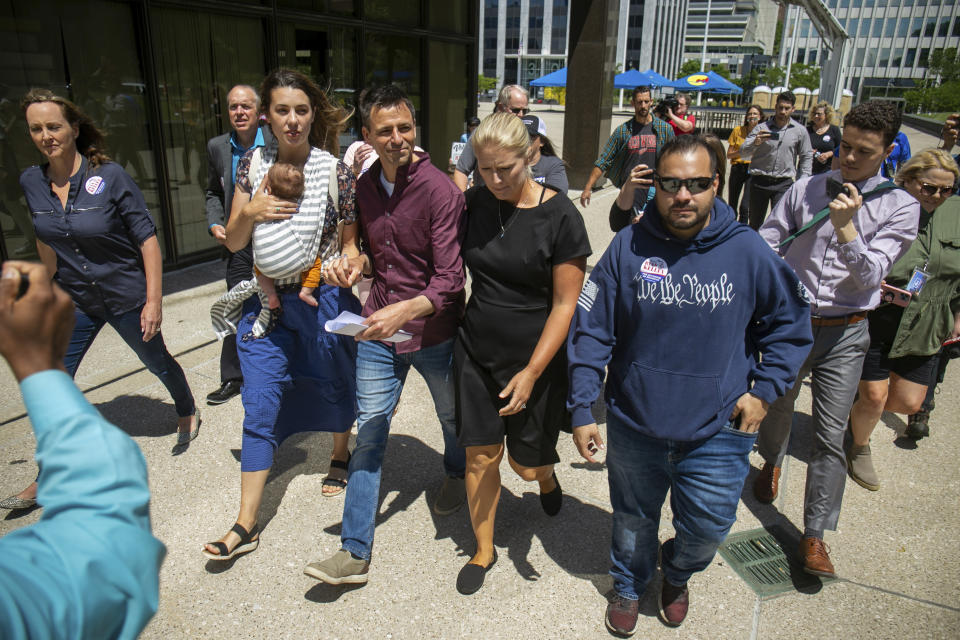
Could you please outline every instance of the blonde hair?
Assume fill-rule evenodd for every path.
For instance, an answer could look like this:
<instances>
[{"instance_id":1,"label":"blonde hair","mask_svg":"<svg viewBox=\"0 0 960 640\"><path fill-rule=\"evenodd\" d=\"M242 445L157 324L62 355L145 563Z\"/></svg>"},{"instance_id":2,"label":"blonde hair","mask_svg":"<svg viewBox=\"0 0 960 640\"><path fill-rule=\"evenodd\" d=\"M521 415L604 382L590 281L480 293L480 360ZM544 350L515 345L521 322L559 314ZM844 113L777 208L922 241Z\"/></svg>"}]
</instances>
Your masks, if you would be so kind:
<instances>
[{"instance_id":1,"label":"blonde hair","mask_svg":"<svg viewBox=\"0 0 960 640\"><path fill-rule=\"evenodd\" d=\"M532 175L532 171L529 165L530 139L526 126L521 119L508 112L498 112L484 118L481 123L470 138L470 142L476 155L482 149L490 149L503 150L524 158L527 168L528 175Z\"/></svg>"},{"instance_id":2,"label":"blonde hair","mask_svg":"<svg viewBox=\"0 0 960 640\"><path fill-rule=\"evenodd\" d=\"M917 178L926 171L932 169L940 169L945 170L953 174L955 184L960 177L960 169L957 164L947 151L940 149L926 149L914 155L905 163L901 166L894 179L895 184L902 186L907 180Z\"/></svg>"},{"instance_id":3,"label":"blonde hair","mask_svg":"<svg viewBox=\"0 0 960 640\"><path fill-rule=\"evenodd\" d=\"M834 124L835 111L829 103L825 101L820 101L813 105L808 112L808 122L812 122L814 113L818 110L823 109L824 111L826 122L831 125Z\"/></svg>"}]
</instances>

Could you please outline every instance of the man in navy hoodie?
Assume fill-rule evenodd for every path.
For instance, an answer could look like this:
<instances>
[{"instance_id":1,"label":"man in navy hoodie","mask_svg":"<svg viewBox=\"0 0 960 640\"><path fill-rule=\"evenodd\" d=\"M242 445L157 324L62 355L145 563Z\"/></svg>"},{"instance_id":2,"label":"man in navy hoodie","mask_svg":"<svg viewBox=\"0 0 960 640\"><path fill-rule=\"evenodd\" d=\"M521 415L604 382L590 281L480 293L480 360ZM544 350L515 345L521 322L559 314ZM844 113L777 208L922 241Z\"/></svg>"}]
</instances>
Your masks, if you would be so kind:
<instances>
[{"instance_id":1,"label":"man in navy hoodie","mask_svg":"<svg viewBox=\"0 0 960 640\"><path fill-rule=\"evenodd\" d=\"M789 388L812 343L808 301L795 273L748 227L737 222L734 210L716 197L718 185L715 156L700 136L680 136L666 145L658 159L655 174L656 196L639 222L619 232L584 285L568 339L570 386L568 406L573 415L574 442L588 462L604 443L590 412L607 370L606 391L609 483L613 513L611 560L616 595L606 610L606 626L615 634L630 637L637 627L638 600L657 571L659 514L669 488L676 536L662 545L661 560L664 576L659 600L661 621L679 627L688 609L687 580L708 566L735 520L738 502L749 467L748 457L768 406Z\"/></svg>"}]
</instances>

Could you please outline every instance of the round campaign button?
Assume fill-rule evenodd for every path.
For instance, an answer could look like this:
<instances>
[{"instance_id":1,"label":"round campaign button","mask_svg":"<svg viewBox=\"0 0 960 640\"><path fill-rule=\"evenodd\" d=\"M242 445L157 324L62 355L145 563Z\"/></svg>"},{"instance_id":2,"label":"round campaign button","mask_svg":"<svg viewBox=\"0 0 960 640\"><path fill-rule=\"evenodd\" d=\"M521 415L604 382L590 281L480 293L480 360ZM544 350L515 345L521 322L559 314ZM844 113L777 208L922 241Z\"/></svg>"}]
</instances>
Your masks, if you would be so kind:
<instances>
[{"instance_id":1,"label":"round campaign button","mask_svg":"<svg viewBox=\"0 0 960 640\"><path fill-rule=\"evenodd\" d=\"M85 190L92 195L97 195L103 192L105 185L102 177L98 176L95 176L88 179L85 184Z\"/></svg>"},{"instance_id":2,"label":"round campaign button","mask_svg":"<svg viewBox=\"0 0 960 640\"><path fill-rule=\"evenodd\" d=\"M664 279L668 272L668 268L667 264L662 258L656 257L649 257L641 264L641 278L648 282L658 282Z\"/></svg>"}]
</instances>

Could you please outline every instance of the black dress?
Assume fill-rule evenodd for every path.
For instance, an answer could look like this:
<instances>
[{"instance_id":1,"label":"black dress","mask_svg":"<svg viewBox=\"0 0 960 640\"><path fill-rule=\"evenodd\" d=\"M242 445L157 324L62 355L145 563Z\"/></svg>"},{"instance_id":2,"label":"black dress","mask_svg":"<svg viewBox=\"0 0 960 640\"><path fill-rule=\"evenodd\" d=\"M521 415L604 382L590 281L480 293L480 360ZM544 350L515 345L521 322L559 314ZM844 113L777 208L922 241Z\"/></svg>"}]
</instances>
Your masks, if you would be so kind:
<instances>
[{"instance_id":1,"label":"black dress","mask_svg":"<svg viewBox=\"0 0 960 640\"><path fill-rule=\"evenodd\" d=\"M812 149L814 153L822 153L836 150L840 143L841 133L840 129L835 125L830 125L827 131L822 134L817 134L812 126L807 126ZM831 170L832 160L823 163L814 158L812 161L812 171L813 175L824 173Z\"/></svg>"},{"instance_id":2,"label":"black dress","mask_svg":"<svg viewBox=\"0 0 960 640\"><path fill-rule=\"evenodd\" d=\"M467 226L462 255L472 277L472 288L455 348L455 373L457 385L457 429L461 446L499 445L506 435L509 454L519 464L532 467L555 463L559 460L555 449L560 427L569 429L570 417L565 406L567 390L566 354L563 345L535 384L525 409L512 416L500 417L497 411L509 402L497 396L515 374L528 365L553 305L553 266L592 253L581 214L564 194L558 194L530 209L516 209L509 203L498 201L486 187L475 187L466 193Z\"/></svg>"}]
</instances>

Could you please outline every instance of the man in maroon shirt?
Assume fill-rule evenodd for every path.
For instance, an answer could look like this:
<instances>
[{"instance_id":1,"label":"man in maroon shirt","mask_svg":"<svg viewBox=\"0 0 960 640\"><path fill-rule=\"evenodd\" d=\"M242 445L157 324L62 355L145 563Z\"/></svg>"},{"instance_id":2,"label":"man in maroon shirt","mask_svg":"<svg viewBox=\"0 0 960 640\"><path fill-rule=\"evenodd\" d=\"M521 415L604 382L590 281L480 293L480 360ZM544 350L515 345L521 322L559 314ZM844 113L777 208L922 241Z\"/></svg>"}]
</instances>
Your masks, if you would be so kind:
<instances>
[{"instance_id":1,"label":"man in maroon shirt","mask_svg":"<svg viewBox=\"0 0 960 640\"><path fill-rule=\"evenodd\" d=\"M382 462L392 416L411 365L427 381L443 431L445 481L432 506L435 513L445 515L455 512L465 501L464 479L465 455L456 438L452 359L454 335L464 308L464 269L460 254L464 230L464 194L422 153L414 153L416 133L414 106L400 88L390 85L371 90L360 105L365 141L373 146L379 158L357 181L357 206L364 249L358 258L344 258L326 271L327 283L350 287L364 275L373 276L373 286L364 308L368 328L359 335L357 367L358 436L350 462L341 538L342 548L328 559L307 564L305 574L331 584L364 584L367 580L379 494ZM413 336L403 342L384 342L402 329Z\"/></svg>"}]
</instances>

